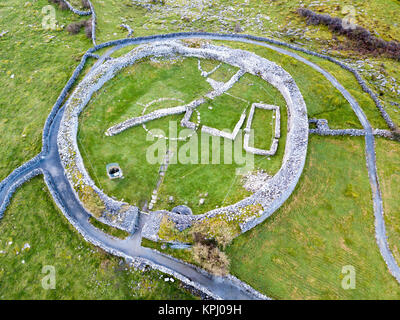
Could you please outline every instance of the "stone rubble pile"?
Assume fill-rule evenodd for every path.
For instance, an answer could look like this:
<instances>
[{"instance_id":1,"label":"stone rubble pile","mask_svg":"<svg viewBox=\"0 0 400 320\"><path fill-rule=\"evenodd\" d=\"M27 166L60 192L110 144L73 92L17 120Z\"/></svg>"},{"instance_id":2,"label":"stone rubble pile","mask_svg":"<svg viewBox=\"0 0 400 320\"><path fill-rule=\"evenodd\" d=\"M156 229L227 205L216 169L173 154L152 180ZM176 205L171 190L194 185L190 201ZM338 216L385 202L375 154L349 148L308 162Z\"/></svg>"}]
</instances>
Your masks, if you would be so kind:
<instances>
[{"instance_id":1,"label":"stone rubble pile","mask_svg":"<svg viewBox=\"0 0 400 320\"><path fill-rule=\"evenodd\" d=\"M157 183L157 185L153 192L151 201L148 207L149 210L152 210L158 199L158 192L165 175L166 172L168 168L171 156L172 157L173 157L173 153L171 151L167 150L163 162L160 167L159 174L159 179Z\"/></svg>"},{"instance_id":2,"label":"stone rubble pile","mask_svg":"<svg viewBox=\"0 0 400 320\"><path fill-rule=\"evenodd\" d=\"M254 173L250 173L246 175L242 178L243 183L243 187L247 190L251 192L256 192L261 189L263 185L267 182L267 180L271 179L272 177L262 170L260 170Z\"/></svg>"}]
</instances>

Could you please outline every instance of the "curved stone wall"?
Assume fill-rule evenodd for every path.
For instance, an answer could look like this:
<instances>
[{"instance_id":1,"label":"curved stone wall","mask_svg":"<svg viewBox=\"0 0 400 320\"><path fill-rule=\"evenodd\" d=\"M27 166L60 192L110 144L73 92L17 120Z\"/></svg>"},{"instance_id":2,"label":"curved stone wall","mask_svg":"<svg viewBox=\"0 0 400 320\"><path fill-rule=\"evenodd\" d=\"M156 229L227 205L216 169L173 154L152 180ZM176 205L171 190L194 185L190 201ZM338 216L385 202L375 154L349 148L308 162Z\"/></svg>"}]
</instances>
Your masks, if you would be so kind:
<instances>
[{"instance_id":1,"label":"curved stone wall","mask_svg":"<svg viewBox=\"0 0 400 320\"><path fill-rule=\"evenodd\" d=\"M227 219L239 221L242 231L246 231L264 220L285 202L294 189L303 170L307 151L308 137L308 123L306 106L302 96L292 77L278 65L266 59L246 51L219 46L207 45L200 48L194 48L188 47L177 41L168 41L139 46L123 57L106 61L92 72L79 84L66 103L65 109L58 136L58 143L60 156L68 178L73 187L77 188L77 182L73 179L77 172L80 177L79 183L93 188L103 201L108 209L112 207L120 208L125 204L114 201L97 188L85 169L77 144L78 116L89 101L93 93L100 89L104 83L113 78L118 71L146 57L153 56L160 56L183 55L181 56L217 60L229 64L249 73L260 77L278 89L286 100L288 111L288 130L285 153L282 166L278 173L265 183L263 188L251 196L233 205L224 208L220 208L199 216L183 217L172 213L168 213L173 220L179 223L182 218L189 224L194 221L219 215L226 215ZM259 205L263 206L263 212L256 216L244 217L243 212L245 208L252 205Z\"/></svg>"}]
</instances>

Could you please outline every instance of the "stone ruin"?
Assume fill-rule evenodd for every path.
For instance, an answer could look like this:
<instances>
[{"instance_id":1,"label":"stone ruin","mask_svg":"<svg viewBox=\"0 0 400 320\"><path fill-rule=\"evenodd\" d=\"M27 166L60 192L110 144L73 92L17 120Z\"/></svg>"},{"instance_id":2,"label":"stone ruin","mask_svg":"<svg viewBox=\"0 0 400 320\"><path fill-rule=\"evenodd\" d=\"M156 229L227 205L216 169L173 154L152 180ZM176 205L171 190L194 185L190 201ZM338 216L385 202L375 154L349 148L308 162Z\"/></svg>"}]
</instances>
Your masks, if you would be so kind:
<instances>
[{"instance_id":1,"label":"stone ruin","mask_svg":"<svg viewBox=\"0 0 400 320\"><path fill-rule=\"evenodd\" d=\"M293 191L301 175L304 166L307 150L309 130L306 105L298 87L291 76L279 66L272 62L247 51L221 46L206 44L196 48L190 47L179 41L168 40L138 46L126 55L106 61L88 74L76 88L69 98L65 105L65 110L60 126L58 141L60 157L67 176L73 188L85 186L92 188L99 196L105 204L106 210L104 217L116 215L120 218L117 222L105 221L112 225L123 226L125 220L129 220L130 213L138 212L138 208L113 199L104 194L95 184L87 172L82 159L77 143L78 116L90 100L91 96L122 69L147 57L169 57L174 56L191 57L214 60L231 65L239 69L233 80L247 73L257 76L268 82L280 91L286 101L288 120L288 128L285 147L285 152L281 168L274 176L267 180L257 192L233 205L216 209L201 215L182 215L171 212L158 213L154 212L149 216L143 229L143 236L156 240L161 220L160 215L167 214L169 218L178 225L190 225L199 220L220 216L229 221L237 221L242 231L245 232L266 219L278 208L283 204ZM177 114L193 110L199 101L194 104L180 107L174 110ZM210 98L214 97L231 85L227 82L210 93ZM262 207L254 215L246 216L246 208L253 207ZM152 117L159 118L160 114L152 113ZM72 177L81 177L78 182ZM169 113L161 110L161 115ZM119 130L126 129L120 126Z\"/></svg>"}]
</instances>

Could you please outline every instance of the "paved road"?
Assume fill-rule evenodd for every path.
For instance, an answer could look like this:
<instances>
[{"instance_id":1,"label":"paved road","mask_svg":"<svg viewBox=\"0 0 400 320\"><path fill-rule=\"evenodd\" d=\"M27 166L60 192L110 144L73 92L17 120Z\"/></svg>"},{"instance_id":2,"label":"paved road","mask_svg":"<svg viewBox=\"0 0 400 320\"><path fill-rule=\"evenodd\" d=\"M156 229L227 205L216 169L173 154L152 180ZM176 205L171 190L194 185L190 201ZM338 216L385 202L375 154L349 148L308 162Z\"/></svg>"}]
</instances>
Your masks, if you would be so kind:
<instances>
[{"instance_id":1,"label":"paved road","mask_svg":"<svg viewBox=\"0 0 400 320\"><path fill-rule=\"evenodd\" d=\"M114 239L95 228L89 223L89 213L82 207L65 176L58 153L57 138L58 130L63 111L61 107L53 121L47 121L50 126L48 139L44 139L43 151L35 160L28 163L15 171L0 184L0 219L6 208L10 197L18 185L31 175L42 172L57 204L67 218L84 237L93 244L108 248L108 251L117 255L134 258L141 258L168 273L173 274L182 280L200 285L204 290L216 298L229 299L255 299L260 297L257 292L251 289L245 290L239 280L228 277L217 277L175 259L141 246L141 236L140 232L125 240ZM252 43L270 48L283 54L288 55L310 66L325 76L343 95L349 102L366 131L366 154L367 164L373 196L375 218L376 236L381 253L394 277L400 282L400 270L388 246L384 221L382 203L375 162L374 139L372 129L364 113L357 102L341 84L330 74L318 66L293 52L261 42L262 38L257 38L258 41L248 40L255 37L249 36L247 40L243 35L239 36L230 35L201 33L195 34L181 34L169 34L167 39L180 39L195 37L217 40L226 40ZM140 43L159 41L156 36L132 39L122 46ZM108 46L121 44L111 42ZM65 89L59 99L64 98ZM84 64L86 57L78 68ZM267 42L272 42L268 39L263 40ZM91 48L90 53L95 52ZM108 51L108 55L114 51ZM100 59L105 59L106 55Z\"/></svg>"}]
</instances>

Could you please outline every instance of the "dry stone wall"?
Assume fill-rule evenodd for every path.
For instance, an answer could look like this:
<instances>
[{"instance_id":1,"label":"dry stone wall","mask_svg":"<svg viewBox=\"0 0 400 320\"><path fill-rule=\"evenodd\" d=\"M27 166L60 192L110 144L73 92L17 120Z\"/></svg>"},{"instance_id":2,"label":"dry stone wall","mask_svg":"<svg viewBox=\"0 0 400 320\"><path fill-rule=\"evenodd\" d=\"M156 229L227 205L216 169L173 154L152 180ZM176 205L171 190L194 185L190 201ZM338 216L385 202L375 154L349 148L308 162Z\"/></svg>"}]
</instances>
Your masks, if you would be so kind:
<instances>
[{"instance_id":1,"label":"dry stone wall","mask_svg":"<svg viewBox=\"0 0 400 320\"><path fill-rule=\"evenodd\" d=\"M178 223L190 224L196 220L219 215L224 215L226 219L240 221L241 231L246 231L267 218L271 214L286 200L294 189L301 174L304 164L307 150L308 138L308 123L306 106L299 90L291 76L279 66L268 60L246 51L221 46L205 45L200 48L191 48L178 41L162 42L139 46L123 57L106 61L81 82L66 103L65 110L58 137L59 150L62 162L71 184L77 189L77 183L92 188L102 199L108 211L112 213L121 212L121 208L124 204L110 198L97 188L85 169L77 144L76 137L78 126L78 116L89 101L93 93L99 89L107 81L114 77L119 70L146 57L165 57L179 55L186 57L194 57L215 60L237 67L241 71L236 75L237 79L246 72L260 77L278 89L286 100L288 111L288 132L285 153L282 166L278 173L273 177L257 192L251 196L231 206L214 210L200 216L184 217L171 213L167 214ZM261 205L264 213L253 216L242 217L245 208L253 205ZM72 180L77 173L80 178L78 182ZM132 211L139 209L131 207Z\"/></svg>"}]
</instances>

